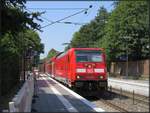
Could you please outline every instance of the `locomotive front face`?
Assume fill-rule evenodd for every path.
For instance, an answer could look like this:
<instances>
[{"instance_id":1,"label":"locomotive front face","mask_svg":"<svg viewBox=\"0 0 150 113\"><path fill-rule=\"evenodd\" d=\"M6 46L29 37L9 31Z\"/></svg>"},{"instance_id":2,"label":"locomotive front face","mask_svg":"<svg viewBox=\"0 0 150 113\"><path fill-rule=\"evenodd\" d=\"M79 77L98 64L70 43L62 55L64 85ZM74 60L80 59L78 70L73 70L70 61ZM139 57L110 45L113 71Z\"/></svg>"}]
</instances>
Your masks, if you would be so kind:
<instances>
[{"instance_id":1,"label":"locomotive front face","mask_svg":"<svg viewBox=\"0 0 150 113\"><path fill-rule=\"evenodd\" d=\"M97 50L77 50L75 51L76 57L76 83L75 83L77 87L81 87L85 84L89 84L88 85L89 88L89 85L94 84L93 87L97 86L97 85L101 87L103 87L107 86L106 68L106 67L104 55L102 52L103 51Z\"/></svg>"},{"instance_id":2,"label":"locomotive front face","mask_svg":"<svg viewBox=\"0 0 150 113\"><path fill-rule=\"evenodd\" d=\"M76 76L77 80L103 80L107 79L106 76L106 68L105 64L104 57L103 53L99 50L77 50L76 53Z\"/></svg>"}]
</instances>

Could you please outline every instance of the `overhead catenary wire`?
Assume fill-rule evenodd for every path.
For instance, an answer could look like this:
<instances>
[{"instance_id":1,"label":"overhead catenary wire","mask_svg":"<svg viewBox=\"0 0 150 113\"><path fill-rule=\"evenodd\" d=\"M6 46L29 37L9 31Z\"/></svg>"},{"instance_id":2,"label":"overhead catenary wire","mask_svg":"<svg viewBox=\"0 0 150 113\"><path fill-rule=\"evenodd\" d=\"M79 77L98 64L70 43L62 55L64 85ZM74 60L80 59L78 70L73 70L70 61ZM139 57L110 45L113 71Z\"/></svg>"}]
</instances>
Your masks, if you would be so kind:
<instances>
[{"instance_id":1,"label":"overhead catenary wire","mask_svg":"<svg viewBox=\"0 0 150 113\"><path fill-rule=\"evenodd\" d=\"M87 24L88 23L84 23L74 22L65 21L63 22L56 22L59 23L64 24L68 24L81 25ZM51 23L55 21L53 21L48 19L42 16L39 16L48 22L52 22ZM27 11L31 12L33 11L31 11L27 9L26 8Z\"/></svg>"},{"instance_id":2,"label":"overhead catenary wire","mask_svg":"<svg viewBox=\"0 0 150 113\"><path fill-rule=\"evenodd\" d=\"M92 5L90 5L89 8L85 8L87 9L82 10L71 15L67 16L63 18L53 22L42 27L40 28L45 28L46 27L54 24L66 19L81 13L83 12L87 12L90 7L91 9L92 7Z\"/></svg>"},{"instance_id":3,"label":"overhead catenary wire","mask_svg":"<svg viewBox=\"0 0 150 113\"><path fill-rule=\"evenodd\" d=\"M40 28L45 28L46 27L54 24L66 19L78 14L79 14L87 10L88 9L84 10L86 9L83 10L76 13L63 18L53 22L42 27Z\"/></svg>"},{"instance_id":4,"label":"overhead catenary wire","mask_svg":"<svg viewBox=\"0 0 150 113\"><path fill-rule=\"evenodd\" d=\"M61 24L74 24L74 25L83 25L88 23L79 23L79 22L69 22L70 21L60 22L59 20L57 23L61 23ZM46 17L40 16L42 18L48 22L51 22L51 23L56 22L49 19L45 18ZM29 8L28 9L26 8L26 10L32 13L32 11L31 10L29 10ZM31 8L30 8L31 9Z\"/></svg>"},{"instance_id":5,"label":"overhead catenary wire","mask_svg":"<svg viewBox=\"0 0 150 113\"><path fill-rule=\"evenodd\" d=\"M64 22L59 22L57 23L66 24L70 24L79 25L83 25L88 23L84 23L72 22L66 21Z\"/></svg>"},{"instance_id":6,"label":"overhead catenary wire","mask_svg":"<svg viewBox=\"0 0 150 113\"><path fill-rule=\"evenodd\" d=\"M87 9L85 8L41 8L37 7L39 8L29 8L27 9L38 10L76 10Z\"/></svg>"},{"instance_id":7,"label":"overhead catenary wire","mask_svg":"<svg viewBox=\"0 0 150 113\"><path fill-rule=\"evenodd\" d=\"M73 40L68 41L70 42L62 43L63 47L64 45L66 49L68 46L70 49L72 41ZM84 17L83 19L84 14L82 14L82 17L78 18L78 20L83 22ZM86 22L85 24L87 24ZM86 13L87 13L87 12L86 11ZM74 28L75 30L75 27Z\"/></svg>"},{"instance_id":8,"label":"overhead catenary wire","mask_svg":"<svg viewBox=\"0 0 150 113\"><path fill-rule=\"evenodd\" d=\"M46 18L40 15L40 17L49 22L53 22L53 21ZM30 13L34 13L32 11L26 8L26 10L30 12Z\"/></svg>"}]
</instances>

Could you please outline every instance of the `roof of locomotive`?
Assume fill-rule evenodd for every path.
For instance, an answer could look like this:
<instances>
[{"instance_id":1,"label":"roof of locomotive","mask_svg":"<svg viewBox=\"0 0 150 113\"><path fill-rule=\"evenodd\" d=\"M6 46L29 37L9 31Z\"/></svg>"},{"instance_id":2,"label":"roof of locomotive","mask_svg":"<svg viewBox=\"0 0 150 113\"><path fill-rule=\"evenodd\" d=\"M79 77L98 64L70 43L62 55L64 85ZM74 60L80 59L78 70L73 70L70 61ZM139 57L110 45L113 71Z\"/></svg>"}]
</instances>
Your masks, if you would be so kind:
<instances>
[{"instance_id":1,"label":"roof of locomotive","mask_svg":"<svg viewBox=\"0 0 150 113\"><path fill-rule=\"evenodd\" d=\"M71 52L77 50L99 50L104 51L104 48L71 48L65 52L61 52L59 53L55 56L54 57L53 59L59 58L59 57L63 56L69 52Z\"/></svg>"},{"instance_id":2,"label":"roof of locomotive","mask_svg":"<svg viewBox=\"0 0 150 113\"><path fill-rule=\"evenodd\" d=\"M72 48L67 51L81 50L99 50L103 51L105 49L103 48Z\"/></svg>"}]
</instances>

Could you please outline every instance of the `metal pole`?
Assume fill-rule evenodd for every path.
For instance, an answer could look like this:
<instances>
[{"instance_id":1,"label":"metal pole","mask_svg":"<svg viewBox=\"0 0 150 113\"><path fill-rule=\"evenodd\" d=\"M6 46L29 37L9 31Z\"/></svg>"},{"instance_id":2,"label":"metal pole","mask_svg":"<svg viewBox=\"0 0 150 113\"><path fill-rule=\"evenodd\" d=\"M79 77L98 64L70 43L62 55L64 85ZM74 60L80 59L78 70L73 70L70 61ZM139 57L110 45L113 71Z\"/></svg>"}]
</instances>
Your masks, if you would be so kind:
<instances>
[{"instance_id":1,"label":"metal pole","mask_svg":"<svg viewBox=\"0 0 150 113\"><path fill-rule=\"evenodd\" d=\"M24 69L24 82L25 80L25 54L23 58L24 62L24 67L23 65Z\"/></svg>"},{"instance_id":2,"label":"metal pole","mask_svg":"<svg viewBox=\"0 0 150 113\"><path fill-rule=\"evenodd\" d=\"M127 48L127 79L128 77L128 46Z\"/></svg>"},{"instance_id":3,"label":"metal pole","mask_svg":"<svg viewBox=\"0 0 150 113\"><path fill-rule=\"evenodd\" d=\"M110 84L110 92L112 92L112 86ZM112 98L112 93L110 93L110 97Z\"/></svg>"},{"instance_id":4,"label":"metal pole","mask_svg":"<svg viewBox=\"0 0 150 113\"><path fill-rule=\"evenodd\" d=\"M134 103L134 89L133 91L133 105Z\"/></svg>"},{"instance_id":5,"label":"metal pole","mask_svg":"<svg viewBox=\"0 0 150 113\"><path fill-rule=\"evenodd\" d=\"M120 96L119 94L120 104L121 102L122 92L122 88L120 88Z\"/></svg>"},{"instance_id":6,"label":"metal pole","mask_svg":"<svg viewBox=\"0 0 150 113\"><path fill-rule=\"evenodd\" d=\"M121 98L122 88L120 88L120 93L119 97L120 103L120 108L121 106Z\"/></svg>"},{"instance_id":7,"label":"metal pole","mask_svg":"<svg viewBox=\"0 0 150 113\"><path fill-rule=\"evenodd\" d=\"M1 56L2 55L0 50L0 99L2 94L2 71L1 70L2 70L2 67L1 67L2 65L1 59L2 57ZM1 21L2 19L0 18L0 37L1 37L1 28L2 28L2 24L1 23L2 23ZM2 11L1 9L2 9L1 5L0 5L0 11ZM3 15L0 13L0 17ZM0 41L2 41L0 40ZM0 42L1 43L1 42ZM1 99L0 100L1 100Z\"/></svg>"},{"instance_id":8,"label":"metal pole","mask_svg":"<svg viewBox=\"0 0 150 113\"><path fill-rule=\"evenodd\" d=\"M128 78L128 42L127 44L126 45L126 56L127 54L126 58L127 56L126 65L126 78ZM127 37L126 39L126 43L127 42L129 41L127 41Z\"/></svg>"},{"instance_id":9,"label":"metal pole","mask_svg":"<svg viewBox=\"0 0 150 113\"><path fill-rule=\"evenodd\" d=\"M110 90L112 93L112 86L110 86Z\"/></svg>"}]
</instances>

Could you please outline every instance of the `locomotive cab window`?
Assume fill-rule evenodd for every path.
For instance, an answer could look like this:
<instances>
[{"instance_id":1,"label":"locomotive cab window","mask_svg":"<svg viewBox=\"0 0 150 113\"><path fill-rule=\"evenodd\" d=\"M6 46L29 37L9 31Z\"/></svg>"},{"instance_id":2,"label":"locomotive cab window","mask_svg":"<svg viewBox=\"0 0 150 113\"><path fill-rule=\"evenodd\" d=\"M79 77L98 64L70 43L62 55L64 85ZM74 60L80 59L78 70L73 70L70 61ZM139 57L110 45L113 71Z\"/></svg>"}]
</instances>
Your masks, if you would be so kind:
<instances>
[{"instance_id":1,"label":"locomotive cab window","mask_svg":"<svg viewBox=\"0 0 150 113\"><path fill-rule=\"evenodd\" d=\"M102 62L103 58L102 60L102 52L97 50L90 50L92 51L86 50L76 50L75 54L76 52L76 61L79 62Z\"/></svg>"},{"instance_id":2,"label":"locomotive cab window","mask_svg":"<svg viewBox=\"0 0 150 113\"><path fill-rule=\"evenodd\" d=\"M76 61L79 62L87 62L88 61L88 57L85 55L77 55L76 57Z\"/></svg>"}]
</instances>

